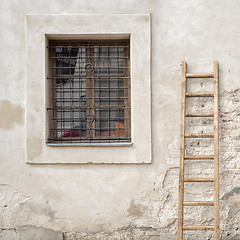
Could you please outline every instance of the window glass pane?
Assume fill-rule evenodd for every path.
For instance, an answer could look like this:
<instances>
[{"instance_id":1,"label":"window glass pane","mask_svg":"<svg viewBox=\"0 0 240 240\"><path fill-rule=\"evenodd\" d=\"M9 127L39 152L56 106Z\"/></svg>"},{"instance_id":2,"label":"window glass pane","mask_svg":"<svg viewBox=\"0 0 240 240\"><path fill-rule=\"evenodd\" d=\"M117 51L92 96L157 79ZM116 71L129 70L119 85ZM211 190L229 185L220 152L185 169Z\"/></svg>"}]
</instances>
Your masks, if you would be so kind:
<instances>
[{"instance_id":1,"label":"window glass pane","mask_svg":"<svg viewBox=\"0 0 240 240\"><path fill-rule=\"evenodd\" d=\"M124 48L122 47L110 47L100 46L94 48L94 70L95 74L103 75L112 74L118 75L119 74L124 74L124 62L126 59L124 55Z\"/></svg>"},{"instance_id":2,"label":"window glass pane","mask_svg":"<svg viewBox=\"0 0 240 240\"><path fill-rule=\"evenodd\" d=\"M78 47L80 48L74 47L56 47L56 75L74 75L85 74L86 56L86 48L84 47Z\"/></svg>"}]
</instances>

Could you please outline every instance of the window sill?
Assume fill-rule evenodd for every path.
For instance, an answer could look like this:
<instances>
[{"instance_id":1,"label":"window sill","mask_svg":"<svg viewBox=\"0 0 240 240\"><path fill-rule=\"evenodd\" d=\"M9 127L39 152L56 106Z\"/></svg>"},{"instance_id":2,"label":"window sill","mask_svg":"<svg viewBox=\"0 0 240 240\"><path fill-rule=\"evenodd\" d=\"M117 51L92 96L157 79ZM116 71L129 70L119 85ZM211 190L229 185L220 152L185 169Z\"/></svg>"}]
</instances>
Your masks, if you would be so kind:
<instances>
[{"instance_id":1,"label":"window sill","mask_svg":"<svg viewBox=\"0 0 240 240\"><path fill-rule=\"evenodd\" d=\"M134 144L132 142L126 143L46 143L46 146L55 147L130 147Z\"/></svg>"}]
</instances>

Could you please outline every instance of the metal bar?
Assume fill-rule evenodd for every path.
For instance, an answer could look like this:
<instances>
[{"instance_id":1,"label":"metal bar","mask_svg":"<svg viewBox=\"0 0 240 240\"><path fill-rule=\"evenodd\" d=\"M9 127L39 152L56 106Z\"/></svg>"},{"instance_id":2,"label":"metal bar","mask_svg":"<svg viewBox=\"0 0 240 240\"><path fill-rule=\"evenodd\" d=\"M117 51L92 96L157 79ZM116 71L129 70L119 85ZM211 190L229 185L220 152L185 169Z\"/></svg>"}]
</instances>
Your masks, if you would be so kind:
<instances>
[{"instance_id":1,"label":"metal bar","mask_svg":"<svg viewBox=\"0 0 240 240\"><path fill-rule=\"evenodd\" d=\"M62 106L64 107L59 106L58 108L58 106L54 108L47 108L47 110L57 110L57 112L62 112L60 111L68 112L73 110L74 109L93 109L93 108L94 107L89 107L73 106L74 107L66 106ZM114 106L96 106L94 109L96 110L100 110L107 111L107 109L111 108L113 112L114 111L118 111L118 109L124 110L125 109L132 109L129 107L116 106L112 105Z\"/></svg>"},{"instance_id":2,"label":"metal bar","mask_svg":"<svg viewBox=\"0 0 240 240\"><path fill-rule=\"evenodd\" d=\"M75 66L70 66L68 67L50 67L50 69L75 69ZM118 67L111 67L107 66L109 67L94 67L95 70L104 69L117 69ZM129 67L120 67L118 68L121 69L125 69ZM81 67L83 68L79 68L81 69L85 69L85 67Z\"/></svg>"},{"instance_id":3,"label":"metal bar","mask_svg":"<svg viewBox=\"0 0 240 240\"><path fill-rule=\"evenodd\" d=\"M50 79L69 78L67 79L71 78L84 78L89 79L92 77L87 77L87 75L58 75L54 77L50 77L46 78L52 80ZM117 75L118 74L114 75L99 75L99 77L96 73L94 78L93 76L94 79L99 78L110 78L108 79L112 78L127 79L132 79L129 77L125 77L121 75L123 74Z\"/></svg>"},{"instance_id":4,"label":"metal bar","mask_svg":"<svg viewBox=\"0 0 240 240\"><path fill-rule=\"evenodd\" d=\"M101 98L100 98L102 93L101 88L102 90L102 82L99 77L99 95L100 101L99 99L99 104L101 104ZM103 121L101 120L99 120L99 129L100 127L99 132L100 137L102 133L101 129L101 125L103 124ZM100 52L101 48L99 46L99 57L98 59L100 63L101 60L101 56L100 58L101 54ZM102 117L102 111L99 111L99 115L101 119ZM106 89L108 88L107 86Z\"/></svg>"},{"instance_id":5,"label":"metal bar","mask_svg":"<svg viewBox=\"0 0 240 240\"><path fill-rule=\"evenodd\" d=\"M50 59L78 59L78 57L50 57ZM128 59L128 57L118 57L120 58L116 57L110 57L110 59ZM93 59L97 57L84 57L87 59L88 58L89 59ZM108 57L101 56L101 58L106 58Z\"/></svg>"},{"instance_id":6,"label":"metal bar","mask_svg":"<svg viewBox=\"0 0 240 240\"><path fill-rule=\"evenodd\" d=\"M61 45L57 46L47 46L47 48L82 48L83 46L82 45L78 46L68 45L69 46L65 45L67 46ZM109 47L113 47L117 48L115 47L124 48L130 48L130 46L123 46L125 45L121 46L117 46L111 45L113 46L109 45ZM93 46L89 46L89 48L95 48ZM90 42L89 40L88 42ZM104 45L103 47L105 47Z\"/></svg>"},{"instance_id":7,"label":"metal bar","mask_svg":"<svg viewBox=\"0 0 240 240\"><path fill-rule=\"evenodd\" d=\"M110 100L110 81L108 81L108 104L109 106L111 101ZM110 127L111 123L110 118L110 113L111 115L110 111L110 107L108 110L108 126L110 130ZM108 60L109 62L109 45L107 49L107 54ZM109 67L107 68L108 74L110 74L110 70ZM108 133L110 139L110 131Z\"/></svg>"},{"instance_id":8,"label":"metal bar","mask_svg":"<svg viewBox=\"0 0 240 240\"><path fill-rule=\"evenodd\" d=\"M78 101L79 106L82 105L81 96L84 96L83 92L82 94L83 82L85 81L81 81L81 78L78 79L78 85L79 87L78 91L79 103ZM77 70L80 74L81 70L80 72L80 66L82 63L82 59L80 57L82 57L83 54L82 49L81 47L78 51L78 56L79 56L78 62L78 66ZM84 109L84 111L80 111L79 113L78 122L80 125L81 126L85 120L83 120L84 116L81 115L84 115L85 111ZM75 87L73 91L75 91L76 87ZM77 66L77 63L76 64ZM66 91L66 88L65 89Z\"/></svg>"},{"instance_id":9,"label":"metal bar","mask_svg":"<svg viewBox=\"0 0 240 240\"><path fill-rule=\"evenodd\" d=\"M118 114L117 112L118 116L118 120L117 118L118 127L120 124L120 110L118 107ZM117 66L119 66L119 56L120 58L119 53L119 48L117 48ZM118 78L117 83L117 85L118 89L122 89L120 87L120 83ZM120 91L117 92L117 96L119 99L120 95ZM119 75L119 69L118 67L117 72ZM123 119L125 122L125 118ZM123 115L125 116L125 114Z\"/></svg>"},{"instance_id":10,"label":"metal bar","mask_svg":"<svg viewBox=\"0 0 240 240\"><path fill-rule=\"evenodd\" d=\"M86 72L88 78L86 80L86 88L87 86L86 95L86 104L88 107L86 113L87 116L89 116L91 115L91 111L92 107L90 93L91 95L91 83L92 77L90 72L88 70L87 73ZM91 132L90 128L92 128L91 123L88 121L86 121L87 131L87 137L90 138L91 138ZM87 57L91 56L91 53L90 44L89 41L86 50L86 55ZM92 64L90 58L87 58L86 64Z\"/></svg>"},{"instance_id":11,"label":"metal bar","mask_svg":"<svg viewBox=\"0 0 240 240\"><path fill-rule=\"evenodd\" d=\"M66 123L64 122L63 121L63 117L64 113L62 112L60 112L60 119L61 121L60 126L61 130L66 127L63 125ZM60 93L60 98L64 98L64 94L65 94L62 90ZM64 106L64 102L62 102L60 103L63 108ZM63 85L60 85L60 89L63 89ZM55 87L56 85L57 87L57 79L54 80L56 83ZM56 116L58 116L59 112L55 111L56 112ZM51 98L53 99L51 100L53 100L57 103L56 99ZM56 137L55 138L59 137L57 135L57 131L56 133ZM56 104L55 109L57 106ZM56 73L56 68L55 71ZM60 64L62 64L61 62ZM56 127L58 127L57 125Z\"/></svg>"},{"instance_id":12,"label":"metal bar","mask_svg":"<svg viewBox=\"0 0 240 240\"><path fill-rule=\"evenodd\" d=\"M70 94L70 100L72 100L68 102L70 102L70 106L73 106L74 102L73 104L73 92L71 91ZM70 83L70 90L73 90L72 89L73 81L70 81L69 85ZM70 64L70 60L68 60L69 68L69 74L71 74ZM73 111L70 111L70 118L73 118L74 114L73 116ZM70 135L71 137L72 140L72 135Z\"/></svg>"},{"instance_id":13,"label":"metal bar","mask_svg":"<svg viewBox=\"0 0 240 240\"><path fill-rule=\"evenodd\" d=\"M94 58L91 58L92 56L94 57L94 55L95 45L94 48L90 49L90 63L91 63L94 69L94 70L90 72L91 79L90 80L90 93L92 98L91 98L90 102L90 106L92 107L90 111L91 115L95 118L95 103L94 99L96 99L95 96L95 89L94 91L95 83L94 74L95 68L96 70ZM92 121L90 125L93 130L91 130L90 135L91 138L94 138L96 136L95 127L95 121ZM99 69L98 67L97 69Z\"/></svg>"},{"instance_id":14,"label":"metal bar","mask_svg":"<svg viewBox=\"0 0 240 240\"><path fill-rule=\"evenodd\" d=\"M109 127L111 128L106 127L102 128L98 128L94 127L96 128L83 128L79 129L75 128L59 128L61 129L57 128L52 128L52 130L55 130L59 132L63 132L71 130L77 130L75 131L81 130L79 131L94 130L100 130L105 131L119 129L124 129L124 127L120 128L115 128Z\"/></svg>"},{"instance_id":15,"label":"metal bar","mask_svg":"<svg viewBox=\"0 0 240 240\"><path fill-rule=\"evenodd\" d=\"M95 141L99 140L99 139L103 141L113 141L117 140L122 141L127 141L131 140L130 138L118 137L112 137L112 135L110 139L107 135L107 137L100 137L102 138L98 137L93 138L87 137L65 137L57 139L53 138L49 138L48 140L53 140L57 142L67 141L71 140L72 141L86 141L84 142L89 141L87 142Z\"/></svg>"},{"instance_id":16,"label":"metal bar","mask_svg":"<svg viewBox=\"0 0 240 240\"><path fill-rule=\"evenodd\" d=\"M68 99L71 100L75 100L73 99L79 100L78 96L77 98L73 98L69 97L67 98L63 98L64 100ZM97 97L83 97L86 99L100 99ZM105 100L104 99L108 101L109 99L109 97L101 97L101 100ZM120 97L119 99L127 99L129 97ZM110 99L112 100L113 99L118 99L117 97L111 97ZM54 97L53 97L50 99L59 99ZM93 88L88 88L90 90ZM62 92L64 92L63 90Z\"/></svg>"},{"instance_id":17,"label":"metal bar","mask_svg":"<svg viewBox=\"0 0 240 240\"><path fill-rule=\"evenodd\" d=\"M82 120L82 121L86 119L87 118L64 118L64 121L67 122L78 122L76 121ZM128 117L121 117L120 119L117 117L113 118L115 117L111 117L110 120L114 120L116 121L121 120L128 119ZM100 120L105 121L109 118L99 117L95 117L95 120ZM62 122L57 118L53 118L50 120L56 120L58 122ZM116 129L115 127L114 129ZM122 129L121 127L120 129Z\"/></svg>"},{"instance_id":18,"label":"metal bar","mask_svg":"<svg viewBox=\"0 0 240 240\"><path fill-rule=\"evenodd\" d=\"M56 121L50 121L49 125L49 129L48 129L50 137L57 137L55 133L51 131L51 128L54 128L56 125L57 124ZM57 107L56 106L56 101L49 99L50 101L50 106L53 108ZM54 80L48 83L51 87L56 86L56 79L54 79ZM54 49L50 49L49 51L49 55L54 55L55 57L56 51L55 53ZM56 62L57 61L51 60L49 62L50 66L55 66ZM55 71L50 71L50 69L48 69L50 77L51 76L55 76ZM50 113L50 118L54 118L56 117L55 114L56 114L53 110L51 114ZM56 96L55 90L54 92L51 88L51 92L49 96L49 97L52 96Z\"/></svg>"},{"instance_id":19,"label":"metal bar","mask_svg":"<svg viewBox=\"0 0 240 240\"><path fill-rule=\"evenodd\" d=\"M131 82L126 79L124 81L124 86L127 86L126 93L128 98L127 105L127 106L131 106L131 88L130 86ZM130 109L126 108L126 113L128 117L127 125L129 126L128 132L127 133L127 137L131 138L131 113ZM125 64L127 64L128 68L129 69L125 69L126 75L126 76L130 76L131 72L130 74L130 49L128 48L129 49L125 49L125 54L129 56L128 60L125 60Z\"/></svg>"},{"instance_id":20,"label":"metal bar","mask_svg":"<svg viewBox=\"0 0 240 240\"><path fill-rule=\"evenodd\" d=\"M130 109L130 107L127 107L123 105L111 105L109 106L98 106L94 107L80 106L66 106L60 107L62 106L58 106L55 108L49 108L46 110L57 109L75 109L73 108L80 109L97 109L112 108L116 108L120 109L118 108L125 109Z\"/></svg>"},{"instance_id":21,"label":"metal bar","mask_svg":"<svg viewBox=\"0 0 240 240\"><path fill-rule=\"evenodd\" d=\"M108 88L104 87L86 87L83 89L91 89L100 90L98 89L104 90L108 90ZM110 90L115 90L128 89L128 87L120 87L120 85L117 89L117 87L111 87ZM74 87L73 90L80 90L84 88L80 88ZM59 87L51 87L51 89L59 89ZM66 92L65 90L69 90L71 88L66 88L65 86L64 90L64 92Z\"/></svg>"}]
</instances>

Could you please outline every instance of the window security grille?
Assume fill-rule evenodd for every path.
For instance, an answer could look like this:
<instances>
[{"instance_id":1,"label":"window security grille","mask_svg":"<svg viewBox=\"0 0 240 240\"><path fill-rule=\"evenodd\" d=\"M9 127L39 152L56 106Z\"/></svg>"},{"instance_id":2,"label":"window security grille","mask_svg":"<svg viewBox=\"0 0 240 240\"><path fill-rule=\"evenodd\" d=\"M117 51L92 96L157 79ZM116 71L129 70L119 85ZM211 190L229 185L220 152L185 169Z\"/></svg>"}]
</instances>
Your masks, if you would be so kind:
<instances>
[{"instance_id":1,"label":"window security grille","mask_svg":"<svg viewBox=\"0 0 240 240\"><path fill-rule=\"evenodd\" d=\"M130 127L131 123L131 105L130 56L130 49L129 40L97 41L78 41L74 40L68 41L63 41L51 40L49 43L49 94L50 98L48 112L49 126L48 143L100 143L127 142L131 141Z\"/></svg>"}]
</instances>

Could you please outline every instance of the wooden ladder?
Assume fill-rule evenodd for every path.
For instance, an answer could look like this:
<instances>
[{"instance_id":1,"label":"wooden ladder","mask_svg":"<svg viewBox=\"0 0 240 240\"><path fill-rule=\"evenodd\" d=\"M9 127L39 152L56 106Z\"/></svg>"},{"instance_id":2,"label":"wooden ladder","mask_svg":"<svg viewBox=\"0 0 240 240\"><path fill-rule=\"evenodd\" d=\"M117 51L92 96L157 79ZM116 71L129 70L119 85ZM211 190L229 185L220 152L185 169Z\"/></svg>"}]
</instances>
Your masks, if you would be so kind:
<instances>
[{"instance_id":1,"label":"wooden ladder","mask_svg":"<svg viewBox=\"0 0 240 240\"><path fill-rule=\"evenodd\" d=\"M197 74L187 73L187 63L182 61L182 91L181 114L181 124L180 155L179 178L179 197L178 220L178 240L183 240L183 230L210 230L214 231L214 240L219 240L219 148L218 125L218 62L214 61L213 73L209 74ZM183 225L184 206L214 206L214 225L208 225L204 226L200 225L193 226ZM214 182L214 201L184 201L184 182L202 182L203 184L207 182ZM213 160L214 164L214 178L185 178L184 173L184 166L186 160ZM214 138L214 155L185 155L185 138ZM186 117L214 117L214 133L204 134L185 134L186 122ZM191 98L194 97L214 97L214 111L210 113L186 113L186 98ZM187 78L213 78L214 82L214 93L187 93Z\"/></svg>"}]
</instances>

